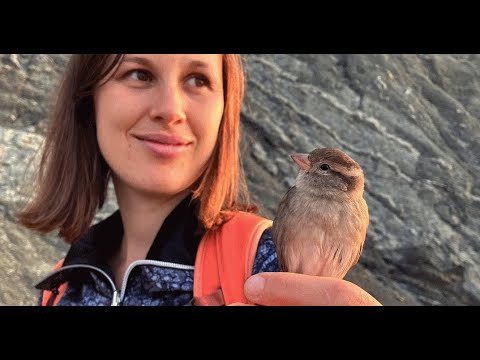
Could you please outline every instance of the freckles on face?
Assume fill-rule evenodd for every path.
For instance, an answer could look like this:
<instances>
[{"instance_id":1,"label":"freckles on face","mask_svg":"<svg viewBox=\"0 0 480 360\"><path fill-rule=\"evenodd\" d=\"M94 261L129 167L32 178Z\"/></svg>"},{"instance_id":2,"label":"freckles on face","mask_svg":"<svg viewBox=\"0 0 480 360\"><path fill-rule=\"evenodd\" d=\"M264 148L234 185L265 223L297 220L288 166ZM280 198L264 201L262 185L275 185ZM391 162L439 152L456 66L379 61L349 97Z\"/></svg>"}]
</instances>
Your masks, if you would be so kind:
<instances>
[{"instance_id":1,"label":"freckles on face","mask_svg":"<svg viewBox=\"0 0 480 360\"><path fill-rule=\"evenodd\" d=\"M217 139L224 108L222 55L216 54L194 54L152 55L127 55L112 78L97 89L94 96L97 127L97 138L101 152L119 183L133 190L156 194L175 194L186 190L195 182L202 173L214 149Z\"/></svg>"}]
</instances>

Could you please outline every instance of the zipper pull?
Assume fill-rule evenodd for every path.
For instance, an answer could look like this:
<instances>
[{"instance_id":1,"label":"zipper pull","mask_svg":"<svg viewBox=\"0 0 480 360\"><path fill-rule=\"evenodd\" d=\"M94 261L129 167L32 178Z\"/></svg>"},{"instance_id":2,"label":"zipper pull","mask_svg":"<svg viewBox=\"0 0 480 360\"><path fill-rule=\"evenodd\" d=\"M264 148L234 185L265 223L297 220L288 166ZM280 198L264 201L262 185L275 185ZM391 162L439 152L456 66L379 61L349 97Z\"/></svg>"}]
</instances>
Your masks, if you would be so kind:
<instances>
[{"instance_id":1,"label":"zipper pull","mask_svg":"<svg viewBox=\"0 0 480 360\"><path fill-rule=\"evenodd\" d=\"M120 292L119 290L115 290L113 294L113 299L111 305L112 306L119 306L120 302Z\"/></svg>"}]
</instances>

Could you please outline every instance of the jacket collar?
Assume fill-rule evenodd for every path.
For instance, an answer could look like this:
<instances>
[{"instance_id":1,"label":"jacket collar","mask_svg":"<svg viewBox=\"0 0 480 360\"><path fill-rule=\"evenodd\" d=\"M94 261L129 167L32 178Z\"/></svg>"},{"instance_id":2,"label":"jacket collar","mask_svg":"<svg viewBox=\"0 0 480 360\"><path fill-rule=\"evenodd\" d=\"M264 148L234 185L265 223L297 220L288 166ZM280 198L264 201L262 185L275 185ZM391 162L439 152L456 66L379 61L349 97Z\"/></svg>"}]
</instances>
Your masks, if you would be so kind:
<instances>
[{"instance_id":1,"label":"jacket collar","mask_svg":"<svg viewBox=\"0 0 480 360\"><path fill-rule=\"evenodd\" d=\"M198 225L198 203L189 195L169 214L160 228L147 254L146 259L164 261L194 266L197 249L204 232ZM86 235L72 245L66 256L63 266L81 264L91 265L99 268L111 275L111 270L108 264L108 260L120 246L123 235L123 226L119 209L110 216L90 228Z\"/></svg>"}]
</instances>

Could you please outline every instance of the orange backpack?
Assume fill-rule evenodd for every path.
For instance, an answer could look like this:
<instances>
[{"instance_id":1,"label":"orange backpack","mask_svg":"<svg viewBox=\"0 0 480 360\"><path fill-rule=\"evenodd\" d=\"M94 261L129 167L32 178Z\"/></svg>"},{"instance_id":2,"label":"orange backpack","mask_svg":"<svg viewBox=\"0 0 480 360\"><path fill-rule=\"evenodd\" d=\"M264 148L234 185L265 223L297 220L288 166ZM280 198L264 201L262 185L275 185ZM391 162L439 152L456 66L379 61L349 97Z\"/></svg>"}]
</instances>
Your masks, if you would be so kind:
<instances>
[{"instance_id":1,"label":"orange backpack","mask_svg":"<svg viewBox=\"0 0 480 360\"><path fill-rule=\"evenodd\" d=\"M194 270L194 280L193 285L194 305L228 305L234 303L248 303L243 290L245 281L251 274L259 240L263 232L272 225L272 221L254 214L243 212L237 212L232 218L215 231L207 233L201 240L197 253ZM54 306L58 304L69 283L65 283L60 286L53 302ZM42 306L46 306L49 302L52 295L52 291L43 291ZM55 271L61 268L64 260L62 260L54 267Z\"/></svg>"}]
</instances>

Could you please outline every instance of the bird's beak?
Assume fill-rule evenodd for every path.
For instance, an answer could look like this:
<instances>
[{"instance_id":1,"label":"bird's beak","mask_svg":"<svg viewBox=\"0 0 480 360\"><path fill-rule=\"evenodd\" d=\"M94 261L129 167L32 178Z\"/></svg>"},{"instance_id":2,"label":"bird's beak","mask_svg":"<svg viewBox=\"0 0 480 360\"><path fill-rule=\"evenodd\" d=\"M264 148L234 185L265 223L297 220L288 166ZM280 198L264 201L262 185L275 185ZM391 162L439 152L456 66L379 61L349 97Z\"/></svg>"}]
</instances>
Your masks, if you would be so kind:
<instances>
[{"instance_id":1,"label":"bird's beak","mask_svg":"<svg viewBox=\"0 0 480 360\"><path fill-rule=\"evenodd\" d=\"M309 154L302 154L298 153L300 154L295 154L291 155L291 157L299 167L301 169L306 171L310 170L311 166L311 163L308 158Z\"/></svg>"}]
</instances>

